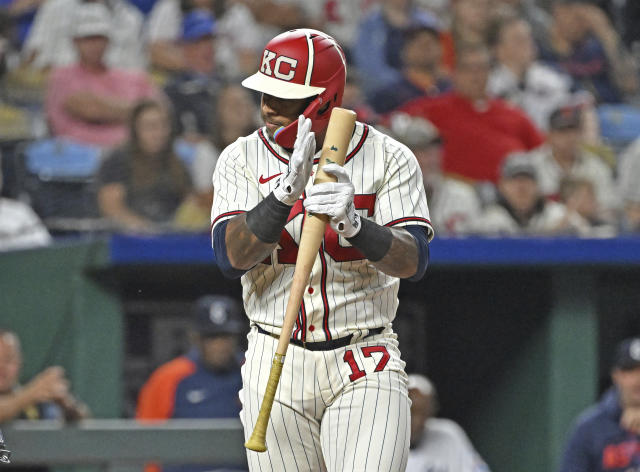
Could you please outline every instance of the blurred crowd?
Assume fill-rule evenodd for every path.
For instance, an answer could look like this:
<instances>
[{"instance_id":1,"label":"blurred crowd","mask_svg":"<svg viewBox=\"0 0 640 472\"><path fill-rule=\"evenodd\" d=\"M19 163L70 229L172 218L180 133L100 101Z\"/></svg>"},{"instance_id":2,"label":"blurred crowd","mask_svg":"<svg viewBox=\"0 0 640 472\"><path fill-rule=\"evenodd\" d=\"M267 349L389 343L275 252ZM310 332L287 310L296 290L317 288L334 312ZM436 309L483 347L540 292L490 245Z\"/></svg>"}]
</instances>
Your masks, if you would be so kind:
<instances>
[{"instance_id":1,"label":"blurred crowd","mask_svg":"<svg viewBox=\"0 0 640 472\"><path fill-rule=\"evenodd\" d=\"M343 107L354 109L360 120L384 129L412 149L420 163L437 235L536 236L566 235L606 237L640 232L640 193L635 183L640 177L640 59L640 5L630 0L269 0L0 0L0 148L3 174L0 225L0 249L50 242L45 232L112 230L145 233L172 231L207 231L213 191L211 176L221 149L260 126L260 97L239 86L240 81L257 70L265 43L278 32L301 26L320 29L334 36L345 50L349 64Z\"/></svg>"}]
</instances>

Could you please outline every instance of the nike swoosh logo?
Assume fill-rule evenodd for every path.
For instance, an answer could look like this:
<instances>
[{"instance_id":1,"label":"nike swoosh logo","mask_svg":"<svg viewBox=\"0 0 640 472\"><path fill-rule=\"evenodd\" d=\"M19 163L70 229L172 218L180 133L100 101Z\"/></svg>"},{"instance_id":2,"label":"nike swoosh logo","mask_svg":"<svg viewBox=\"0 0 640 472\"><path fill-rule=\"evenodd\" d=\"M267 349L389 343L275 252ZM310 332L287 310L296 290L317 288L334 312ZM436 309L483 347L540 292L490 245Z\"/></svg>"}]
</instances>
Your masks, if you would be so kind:
<instances>
[{"instance_id":1,"label":"nike swoosh logo","mask_svg":"<svg viewBox=\"0 0 640 472\"><path fill-rule=\"evenodd\" d=\"M266 183L275 178L276 177L280 176L282 173L278 173L265 178L262 174L259 178L259 183L262 184Z\"/></svg>"}]
</instances>

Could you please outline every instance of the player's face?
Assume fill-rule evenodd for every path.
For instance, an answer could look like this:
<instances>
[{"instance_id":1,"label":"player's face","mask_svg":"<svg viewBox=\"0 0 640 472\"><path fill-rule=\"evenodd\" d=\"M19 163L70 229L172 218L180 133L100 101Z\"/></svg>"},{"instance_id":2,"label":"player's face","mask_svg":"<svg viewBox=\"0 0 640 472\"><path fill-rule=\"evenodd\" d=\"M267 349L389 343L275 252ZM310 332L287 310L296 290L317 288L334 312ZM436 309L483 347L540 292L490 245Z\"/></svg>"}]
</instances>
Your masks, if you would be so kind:
<instances>
[{"instance_id":1,"label":"player's face","mask_svg":"<svg viewBox=\"0 0 640 472\"><path fill-rule=\"evenodd\" d=\"M310 99L283 99L263 93L261 101L261 116L266 126L269 135L272 139L275 132L278 128L287 126L297 119L307 106Z\"/></svg>"},{"instance_id":2,"label":"player's face","mask_svg":"<svg viewBox=\"0 0 640 472\"><path fill-rule=\"evenodd\" d=\"M640 366L633 369L625 370L617 369L613 371L612 378L620 393L621 403L624 408L631 407L640 407Z\"/></svg>"},{"instance_id":3,"label":"player's face","mask_svg":"<svg viewBox=\"0 0 640 472\"><path fill-rule=\"evenodd\" d=\"M12 334L7 334L0 336L0 393L8 392L17 384L21 363L21 355L19 345L17 340Z\"/></svg>"},{"instance_id":4,"label":"player's face","mask_svg":"<svg viewBox=\"0 0 640 472\"><path fill-rule=\"evenodd\" d=\"M211 337L203 337L200 344L203 360L206 365L214 370L228 370L234 363L234 358L237 348L237 337L233 335L219 335Z\"/></svg>"}]
</instances>

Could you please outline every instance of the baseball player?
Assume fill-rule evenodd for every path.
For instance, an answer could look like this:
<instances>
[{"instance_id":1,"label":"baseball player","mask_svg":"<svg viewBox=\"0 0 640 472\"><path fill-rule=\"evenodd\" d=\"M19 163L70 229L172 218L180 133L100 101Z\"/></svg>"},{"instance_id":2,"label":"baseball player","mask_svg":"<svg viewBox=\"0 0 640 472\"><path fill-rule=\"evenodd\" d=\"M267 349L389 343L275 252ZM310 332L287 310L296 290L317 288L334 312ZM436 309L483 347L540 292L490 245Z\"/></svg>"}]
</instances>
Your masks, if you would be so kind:
<instances>
[{"instance_id":1,"label":"baseball player","mask_svg":"<svg viewBox=\"0 0 640 472\"><path fill-rule=\"evenodd\" d=\"M228 277L242 277L244 306L251 323L243 379L241 419L248 439L256 420L279 336L294 270L305 210L331 217L299 311L267 429L267 453L247 452L251 471L404 471L408 454L410 416L406 374L391 324L396 314L399 279L420 280L427 267L429 241L433 235L420 169L410 149L364 123L357 122L348 148L344 168L330 163L323 169L337 178L337 182L311 186L332 108L341 104L346 73L344 52L332 37L316 30L300 29L279 34L266 45L258 72L243 81L243 86L262 92L261 113L266 126L228 146L221 154L213 177L215 194L212 211L212 239L218 265Z\"/></svg>"}]
</instances>

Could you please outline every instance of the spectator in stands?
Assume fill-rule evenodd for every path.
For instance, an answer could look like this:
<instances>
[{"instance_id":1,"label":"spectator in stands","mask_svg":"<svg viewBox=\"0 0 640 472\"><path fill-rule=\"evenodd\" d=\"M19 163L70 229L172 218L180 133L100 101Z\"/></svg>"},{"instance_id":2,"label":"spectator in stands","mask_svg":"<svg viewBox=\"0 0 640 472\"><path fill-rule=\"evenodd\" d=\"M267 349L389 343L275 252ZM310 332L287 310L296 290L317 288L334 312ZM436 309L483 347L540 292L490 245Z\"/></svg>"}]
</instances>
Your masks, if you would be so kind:
<instances>
[{"instance_id":1,"label":"spectator in stands","mask_svg":"<svg viewBox=\"0 0 640 472\"><path fill-rule=\"evenodd\" d=\"M34 68L47 70L51 68L67 66L77 63L79 59L75 36L76 27L79 20L77 13L83 11L86 5L95 4L103 5L107 14L104 19L110 39L104 55L104 63L112 68L123 69L145 70L147 62L141 39L143 20L142 14L126 0L48 0L39 8L24 46L23 52L24 64Z\"/></svg>"},{"instance_id":2,"label":"spectator in stands","mask_svg":"<svg viewBox=\"0 0 640 472\"><path fill-rule=\"evenodd\" d=\"M210 133L209 138L192 143L182 140L181 147L189 147L193 156L190 168L194 189L195 197L190 205L183 205L176 215L176 224L182 228L202 229L210 227L210 213L213 196L212 176L220 151L233 142L239 137L251 134L259 125L257 121L258 110L248 90L238 84L232 83L225 85L221 88L215 101Z\"/></svg>"},{"instance_id":3,"label":"spectator in stands","mask_svg":"<svg viewBox=\"0 0 640 472\"><path fill-rule=\"evenodd\" d=\"M553 4L553 22L547 42L541 44L541 59L569 74L580 87L591 92L599 103L617 103L623 101L624 97L638 92L638 79L632 60L622 44L618 35L603 11L586 0L555 0Z\"/></svg>"},{"instance_id":4,"label":"spectator in stands","mask_svg":"<svg viewBox=\"0 0 640 472\"><path fill-rule=\"evenodd\" d=\"M492 0L451 0L452 14L451 29L442 35L443 47L443 61L445 66L450 70L454 69L458 50L471 47L482 46L487 44L487 35L492 13Z\"/></svg>"},{"instance_id":5,"label":"spectator in stands","mask_svg":"<svg viewBox=\"0 0 640 472\"><path fill-rule=\"evenodd\" d=\"M213 13L215 3L211 0L158 0L150 12L147 24L148 47L151 65L160 70L173 71L181 71L185 69L185 62L179 42L183 33L184 21L184 16L195 9L208 10Z\"/></svg>"},{"instance_id":6,"label":"spectator in stands","mask_svg":"<svg viewBox=\"0 0 640 472\"><path fill-rule=\"evenodd\" d=\"M374 124L378 122L379 116L368 103L363 90L362 91L360 76L355 68L352 68L347 75L342 103L342 107L355 111L358 120L365 123Z\"/></svg>"},{"instance_id":7,"label":"spectator in stands","mask_svg":"<svg viewBox=\"0 0 640 472\"><path fill-rule=\"evenodd\" d=\"M419 98L408 103L399 109L412 115L421 116L432 122L438 129L444 141L443 169L445 173L452 174L473 181L486 181L497 182L500 164L509 152L533 149L543 143L543 138L535 126L522 111L516 109L500 99L490 97L487 93L487 84L490 68L490 54L484 46L476 46L461 49L458 53L458 59L453 78L454 87L452 92L433 98Z\"/></svg>"},{"instance_id":8,"label":"spectator in stands","mask_svg":"<svg viewBox=\"0 0 640 472\"><path fill-rule=\"evenodd\" d=\"M126 124L134 104L140 99L159 95L147 75L139 72L111 68L104 60L105 51L110 40L111 22L107 7L99 2L78 4L74 17L73 30L74 43L79 57L77 64L56 69L51 74L48 86L45 107L52 134L58 136L65 136L83 143L106 147L112 147L120 144L126 139L127 131Z\"/></svg>"},{"instance_id":9,"label":"spectator in stands","mask_svg":"<svg viewBox=\"0 0 640 472\"><path fill-rule=\"evenodd\" d=\"M170 361L155 370L140 391L136 414L138 420L149 420L187 418L238 418L241 406L238 394L242 386L239 352L239 335L244 334L249 328L243 321L243 312L239 302L227 296L215 295L208 295L200 298L195 302L193 312L193 347L188 353ZM211 466L202 465L198 466L180 466L177 470L194 472L212 470Z\"/></svg>"},{"instance_id":10,"label":"spectator in stands","mask_svg":"<svg viewBox=\"0 0 640 472\"><path fill-rule=\"evenodd\" d=\"M354 64L361 75L363 92L367 96L384 87L398 80L401 76L401 58L398 52L402 50L405 39L405 33L417 24L429 24L433 25L436 20L432 16L416 7L414 0L388 0L381 3L379 8L365 17L359 26L356 41L352 51Z\"/></svg>"},{"instance_id":11,"label":"spectator in stands","mask_svg":"<svg viewBox=\"0 0 640 472\"><path fill-rule=\"evenodd\" d=\"M436 128L426 120L401 113L395 113L391 119L391 131L395 137L413 151L419 163L422 173L430 211L431 220L440 235L461 234L467 232L470 222L474 220L481 211L479 198L473 187L460 180L446 177L442 171L442 141Z\"/></svg>"},{"instance_id":12,"label":"spectator in stands","mask_svg":"<svg viewBox=\"0 0 640 472\"><path fill-rule=\"evenodd\" d=\"M400 52L402 67L400 76L388 85L372 94L370 104L377 113L387 113L414 98L439 95L451 88L451 82L448 76L442 68L442 54L439 30L435 24L423 23L407 30L403 46Z\"/></svg>"},{"instance_id":13,"label":"spectator in stands","mask_svg":"<svg viewBox=\"0 0 640 472\"><path fill-rule=\"evenodd\" d=\"M640 233L640 198L633 199L628 197L624 202L620 223L620 232L624 234L636 234Z\"/></svg>"},{"instance_id":14,"label":"spectator in stands","mask_svg":"<svg viewBox=\"0 0 640 472\"><path fill-rule=\"evenodd\" d=\"M207 10L193 10L184 16L181 39L181 48L184 61L184 69L165 87L165 92L172 103L178 134L195 141L204 139L212 125L212 104L220 86L220 83L215 73L214 57L215 53L214 37L216 29L213 17Z\"/></svg>"},{"instance_id":15,"label":"spectator in stands","mask_svg":"<svg viewBox=\"0 0 640 472\"><path fill-rule=\"evenodd\" d=\"M0 3L0 78L3 78L7 70L7 59L13 52L15 48L12 43L15 42L14 37L13 24L12 20L7 13L3 11Z\"/></svg>"},{"instance_id":16,"label":"spectator in stands","mask_svg":"<svg viewBox=\"0 0 640 472\"><path fill-rule=\"evenodd\" d=\"M230 83L223 86L216 100L214 118L210 130L211 140L216 148L221 150L238 139L238 137L247 135L254 131L258 126L258 121L259 111L248 90L238 84ZM211 180L212 171L209 175L209 180Z\"/></svg>"},{"instance_id":17,"label":"spectator in stands","mask_svg":"<svg viewBox=\"0 0 640 472\"><path fill-rule=\"evenodd\" d=\"M323 25L319 29L334 37L342 47L348 58L352 57L352 51L355 43L359 25L363 17L369 14L376 2L369 0L323 0L324 8L324 18Z\"/></svg>"},{"instance_id":18,"label":"spectator in stands","mask_svg":"<svg viewBox=\"0 0 640 472\"><path fill-rule=\"evenodd\" d=\"M116 227L126 231L143 232L156 232L172 228L176 212L190 197L192 186L188 169L174 152L170 120L166 108L161 102L145 100L137 104L132 112L130 128L130 138L127 144L113 152L102 164L97 176L99 208L104 216L112 221Z\"/></svg>"},{"instance_id":19,"label":"spectator in stands","mask_svg":"<svg viewBox=\"0 0 640 472\"><path fill-rule=\"evenodd\" d=\"M590 235L596 237L611 237L616 235L617 230L616 226L612 220L607 221L602 216L604 212L602 211L597 198L595 187L592 181L584 178L579 178L567 177L561 181L559 189L559 201L566 206L569 211L574 211L584 219L589 225L591 229Z\"/></svg>"},{"instance_id":20,"label":"spectator in stands","mask_svg":"<svg viewBox=\"0 0 640 472\"><path fill-rule=\"evenodd\" d=\"M617 171L618 185L618 189L622 205L622 211L620 219L620 231L627 234L640 233L640 187L637 182L640 182L640 138L638 138L621 154Z\"/></svg>"},{"instance_id":21,"label":"spectator in stands","mask_svg":"<svg viewBox=\"0 0 640 472\"><path fill-rule=\"evenodd\" d=\"M497 0L495 6L494 17L503 15L520 17L528 23L532 30L533 36L537 41L547 37L551 23L551 17L544 9L539 6L537 0Z\"/></svg>"},{"instance_id":22,"label":"spectator in stands","mask_svg":"<svg viewBox=\"0 0 640 472\"><path fill-rule=\"evenodd\" d=\"M20 201L0 196L0 251L23 249L47 245L52 241L50 234L38 216L31 207ZM2 190L3 178L0 164L0 191Z\"/></svg>"},{"instance_id":23,"label":"spectator in stands","mask_svg":"<svg viewBox=\"0 0 640 472\"><path fill-rule=\"evenodd\" d=\"M599 402L585 411L578 417L568 438L561 463L560 472L631 471L640 467L640 429L635 421L628 422L627 413L637 420L637 412L640 408L640 336L621 341L616 348L611 373L613 386L604 393Z\"/></svg>"},{"instance_id":24,"label":"spectator in stands","mask_svg":"<svg viewBox=\"0 0 640 472\"><path fill-rule=\"evenodd\" d=\"M257 66L255 62L265 43L281 31L294 28L303 24L312 26L314 19L321 18L322 3L299 0L245 0L230 2L210 0L159 0L150 13L147 28L147 34L152 65L158 70L174 73L184 70L186 63L182 57L179 43L184 16L195 9L209 10L220 24L220 43L218 65L227 80L240 76L244 76L243 71L254 71Z\"/></svg>"},{"instance_id":25,"label":"spectator in stands","mask_svg":"<svg viewBox=\"0 0 640 472\"><path fill-rule=\"evenodd\" d=\"M576 213L568 210L564 205L544 198L540 191L537 179L536 170L528 155L521 153L515 153L506 158L501 169L501 177L498 183L498 194L496 202L487 206L483 212L472 225L474 233L492 236L545 235L571 234L588 235L590 229L588 224Z\"/></svg>"},{"instance_id":26,"label":"spectator in stands","mask_svg":"<svg viewBox=\"0 0 640 472\"><path fill-rule=\"evenodd\" d=\"M614 28L620 35L625 44L625 46L635 53L640 52L635 45L640 44L640 30L637 26L640 21L640 3L634 0L599 0L597 3L609 14ZM639 60L638 55L634 59Z\"/></svg>"},{"instance_id":27,"label":"spectator in stands","mask_svg":"<svg viewBox=\"0 0 640 472\"><path fill-rule=\"evenodd\" d=\"M67 421L76 421L89 416L89 411L86 405L76 399L69 390L69 382L62 368L58 366L48 367L24 385L20 385L19 378L22 365L22 353L19 339L15 332L5 329L0 329L0 424L16 419L63 419Z\"/></svg>"},{"instance_id":28,"label":"spectator in stands","mask_svg":"<svg viewBox=\"0 0 640 472\"><path fill-rule=\"evenodd\" d=\"M539 188L543 195L554 198L558 196L562 179L569 177L586 179L593 183L599 207L603 210L602 218L611 218L619 206L619 200L615 188L612 170L608 165L597 156L584 149L581 130L582 110L580 106L570 105L565 107L561 106L552 112L549 119L549 131L546 145L531 153L531 159L537 170Z\"/></svg>"},{"instance_id":29,"label":"spectator in stands","mask_svg":"<svg viewBox=\"0 0 640 472\"><path fill-rule=\"evenodd\" d=\"M442 472L488 472L489 468L476 451L462 428L452 420L435 417L437 410L437 393L432 383L425 376L411 373L408 377L408 391L411 402L411 434L409 456L406 471L411 472L435 471Z\"/></svg>"},{"instance_id":30,"label":"spectator in stands","mask_svg":"<svg viewBox=\"0 0 640 472\"><path fill-rule=\"evenodd\" d=\"M0 15L6 15L10 20L14 26L11 38L13 44L20 50L30 30L38 9L45 0L0 0Z\"/></svg>"},{"instance_id":31,"label":"spectator in stands","mask_svg":"<svg viewBox=\"0 0 640 472\"><path fill-rule=\"evenodd\" d=\"M522 18L514 16L507 16L494 20L489 35L489 44L493 48L497 62L490 75L488 85L489 91L492 95L506 99L523 110L542 131L547 129L549 116L554 109L570 100L572 96L572 82L570 77L560 73L536 60L537 53L530 25Z\"/></svg>"}]
</instances>

